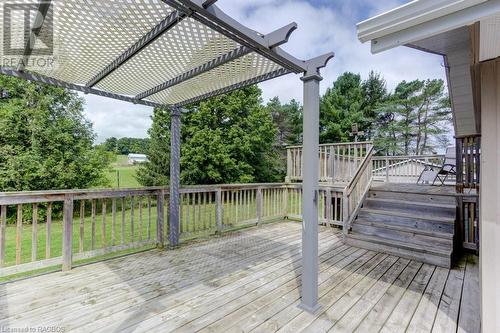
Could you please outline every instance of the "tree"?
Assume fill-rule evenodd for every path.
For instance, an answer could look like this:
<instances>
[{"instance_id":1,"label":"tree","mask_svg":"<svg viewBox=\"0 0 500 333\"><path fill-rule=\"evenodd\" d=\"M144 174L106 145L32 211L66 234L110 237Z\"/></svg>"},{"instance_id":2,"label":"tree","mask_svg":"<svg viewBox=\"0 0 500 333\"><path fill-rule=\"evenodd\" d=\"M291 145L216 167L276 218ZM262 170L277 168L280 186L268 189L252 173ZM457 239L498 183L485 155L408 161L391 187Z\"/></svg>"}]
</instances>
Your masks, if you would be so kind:
<instances>
[{"instance_id":1,"label":"tree","mask_svg":"<svg viewBox=\"0 0 500 333\"><path fill-rule=\"evenodd\" d=\"M163 186L169 184L170 166L170 112L164 109L155 108L153 113L152 120L153 120L152 127L147 131L150 136L150 143L147 151L148 161L144 163L142 163L136 173L136 177L140 184L144 186Z\"/></svg>"},{"instance_id":2,"label":"tree","mask_svg":"<svg viewBox=\"0 0 500 333\"><path fill-rule=\"evenodd\" d=\"M296 100L292 100L286 104L282 104L278 97L275 97L269 101L266 106L267 111L271 114L273 121L277 129L275 144L278 147L282 148L285 146L299 144L302 142L302 125L303 119L302 108Z\"/></svg>"},{"instance_id":3,"label":"tree","mask_svg":"<svg viewBox=\"0 0 500 333\"><path fill-rule=\"evenodd\" d=\"M274 97L266 105L267 112L271 114L276 129L276 137L274 141L273 148L275 155L280 157L281 161L279 164L278 169L280 179L284 178L286 174L286 151L285 147L289 145L296 145L302 143L302 123L303 119L302 108L297 101L293 100L286 104L281 103L278 97Z\"/></svg>"},{"instance_id":4,"label":"tree","mask_svg":"<svg viewBox=\"0 0 500 333\"><path fill-rule=\"evenodd\" d=\"M359 131L366 131L369 123L365 121L363 109L364 98L361 78L359 74L355 74L347 72L339 76L337 80L333 83L333 87L327 89L326 93L321 97L320 104L320 143L346 142L352 141L351 132L353 123L359 123Z\"/></svg>"},{"instance_id":5,"label":"tree","mask_svg":"<svg viewBox=\"0 0 500 333\"><path fill-rule=\"evenodd\" d=\"M116 153L118 152L118 141L116 137L111 137L107 139L106 139L104 143L103 142L103 147L106 151Z\"/></svg>"},{"instance_id":6,"label":"tree","mask_svg":"<svg viewBox=\"0 0 500 333\"><path fill-rule=\"evenodd\" d=\"M382 77L380 73L375 73L374 71L370 71L369 76L362 84L363 98L362 109L364 117L361 126L366 131L365 137L370 140L372 140L374 135L374 128L373 124L380 120L378 119L377 108L387 99L387 92L386 81Z\"/></svg>"},{"instance_id":7,"label":"tree","mask_svg":"<svg viewBox=\"0 0 500 333\"><path fill-rule=\"evenodd\" d=\"M440 80L415 80L410 82L402 81L395 89L394 93L378 108L377 135L375 142L376 147L379 152L393 155L402 154L406 155L431 153L447 144L446 136L449 131L451 118L449 99L444 90L444 82Z\"/></svg>"},{"instance_id":8,"label":"tree","mask_svg":"<svg viewBox=\"0 0 500 333\"><path fill-rule=\"evenodd\" d=\"M102 149L93 148L95 136L90 122L85 119L83 112L83 100L74 93L47 85L33 83L5 76L0 76L0 85L3 91L0 101L0 191L20 191L83 188L105 185L108 183L105 172L110 162L110 156Z\"/></svg>"},{"instance_id":9,"label":"tree","mask_svg":"<svg viewBox=\"0 0 500 333\"><path fill-rule=\"evenodd\" d=\"M279 159L273 150L273 145L277 131L271 115L262 105L261 90L254 85L224 95L218 96L194 106L191 112L185 116L183 132L183 142L181 158L181 180L187 184L202 184L264 182L275 181L279 180Z\"/></svg>"},{"instance_id":10,"label":"tree","mask_svg":"<svg viewBox=\"0 0 500 333\"><path fill-rule=\"evenodd\" d=\"M219 96L189 107L189 112L182 115L181 138L181 180L183 184L208 184L231 183L264 182L279 180L279 165L280 161L273 150L273 145L276 134L276 129L273 123L271 114L261 105L261 91L255 86L251 86ZM149 162L143 165L138 173L138 181L144 185L160 185L167 184L169 176L170 120L168 112L159 110L155 110L152 127L149 133L151 137L150 148L148 152Z\"/></svg>"}]
</instances>

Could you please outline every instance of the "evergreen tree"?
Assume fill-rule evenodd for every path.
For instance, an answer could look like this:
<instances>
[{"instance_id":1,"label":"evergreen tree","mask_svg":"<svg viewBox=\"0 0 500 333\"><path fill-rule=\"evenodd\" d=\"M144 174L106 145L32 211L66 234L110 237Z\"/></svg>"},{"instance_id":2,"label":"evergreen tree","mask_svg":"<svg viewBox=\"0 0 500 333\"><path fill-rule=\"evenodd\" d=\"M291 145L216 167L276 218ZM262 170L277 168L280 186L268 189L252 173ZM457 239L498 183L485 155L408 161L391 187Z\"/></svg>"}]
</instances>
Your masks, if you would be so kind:
<instances>
[{"instance_id":1,"label":"evergreen tree","mask_svg":"<svg viewBox=\"0 0 500 333\"><path fill-rule=\"evenodd\" d=\"M379 118L376 124L377 134L375 144L378 152L392 155L405 154L403 155L433 153L437 149L448 144L446 137L450 128L451 116L449 99L444 90L444 82L440 80L415 80L410 82L402 81L395 89L394 93L378 108Z\"/></svg>"},{"instance_id":2,"label":"evergreen tree","mask_svg":"<svg viewBox=\"0 0 500 333\"><path fill-rule=\"evenodd\" d=\"M361 126L365 131L366 133L365 137L369 140L373 140L374 134L374 124L383 119L378 119L377 108L387 99L387 93L386 82L379 73L375 73L374 71L370 71L369 76L362 84L363 98L362 108L364 117Z\"/></svg>"},{"instance_id":3,"label":"evergreen tree","mask_svg":"<svg viewBox=\"0 0 500 333\"><path fill-rule=\"evenodd\" d=\"M348 142L353 140L351 133L353 123L359 123L359 131L366 131L369 123L364 121L363 105L364 101L362 83L360 75L347 72L339 76L337 80L333 83L333 87L327 89L326 93L322 97L320 101L320 143ZM361 136L360 140L365 139Z\"/></svg>"}]
</instances>

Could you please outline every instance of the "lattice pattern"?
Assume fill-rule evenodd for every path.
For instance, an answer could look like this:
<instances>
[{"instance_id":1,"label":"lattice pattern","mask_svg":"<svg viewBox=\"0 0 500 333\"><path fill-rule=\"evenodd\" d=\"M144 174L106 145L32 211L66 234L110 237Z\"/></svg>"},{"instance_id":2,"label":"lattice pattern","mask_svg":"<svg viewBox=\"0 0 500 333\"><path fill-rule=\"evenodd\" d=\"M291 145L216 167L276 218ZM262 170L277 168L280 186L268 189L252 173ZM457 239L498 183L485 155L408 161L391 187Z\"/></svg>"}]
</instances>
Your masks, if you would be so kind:
<instances>
[{"instance_id":1,"label":"lattice pattern","mask_svg":"<svg viewBox=\"0 0 500 333\"><path fill-rule=\"evenodd\" d=\"M242 46L237 42L200 22L183 14L170 16L171 23L163 34L142 49L132 57L115 69L113 63L149 32L170 15L174 13L174 9L161 0L52 0L53 20L55 67L40 67L29 63L25 69L33 74L40 74L46 77L42 82L58 82L57 86L73 85L78 90L85 89L84 85L94 86L97 92L110 95L120 99L136 96L195 69L206 69L207 64L214 64L215 60ZM281 66L256 53L251 53L247 50L238 54L238 58L153 95L143 101L165 104L176 104L250 80L261 82L260 76L280 70L284 70ZM17 33L16 46L22 49L24 42L21 37L24 30L24 19L22 13L13 17L13 29ZM32 4L39 0L13 0L8 3ZM4 2L0 6L0 20L3 20ZM3 56L3 38L0 38L0 56ZM50 32L44 27L41 31L42 35ZM3 24L0 24L0 35L3 35ZM107 69L112 67L113 71L106 73ZM19 61L24 56L18 55Z\"/></svg>"},{"instance_id":2,"label":"lattice pattern","mask_svg":"<svg viewBox=\"0 0 500 333\"><path fill-rule=\"evenodd\" d=\"M212 92L271 72L281 69L281 66L254 52L243 57L186 81L180 84L151 96L147 99L155 102L169 104L176 104L192 98Z\"/></svg>"},{"instance_id":3,"label":"lattice pattern","mask_svg":"<svg viewBox=\"0 0 500 333\"><path fill-rule=\"evenodd\" d=\"M84 84L103 68L111 62L174 10L159 0L135 0L131 1L107 0L67 0L65 1L53 1L55 11L54 15L55 43L58 67L53 70L36 72L61 80L73 83Z\"/></svg>"},{"instance_id":4,"label":"lattice pattern","mask_svg":"<svg viewBox=\"0 0 500 333\"><path fill-rule=\"evenodd\" d=\"M136 95L196 67L214 59L223 54L227 53L237 47L237 43L202 24L190 18L186 18L147 47L97 85L97 88L127 95Z\"/></svg>"}]
</instances>

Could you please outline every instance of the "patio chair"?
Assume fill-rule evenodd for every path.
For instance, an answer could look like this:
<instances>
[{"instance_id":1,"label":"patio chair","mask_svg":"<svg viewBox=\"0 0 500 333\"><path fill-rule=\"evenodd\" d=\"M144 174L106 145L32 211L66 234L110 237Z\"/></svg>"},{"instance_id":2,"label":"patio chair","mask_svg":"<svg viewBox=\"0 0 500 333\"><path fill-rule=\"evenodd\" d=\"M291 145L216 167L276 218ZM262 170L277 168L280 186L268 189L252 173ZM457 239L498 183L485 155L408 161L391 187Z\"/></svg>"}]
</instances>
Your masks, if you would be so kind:
<instances>
[{"instance_id":1,"label":"patio chair","mask_svg":"<svg viewBox=\"0 0 500 333\"><path fill-rule=\"evenodd\" d=\"M445 182L450 175L456 175L456 147L448 147L445 154L445 158L442 166L439 167L431 165L426 165L424 169L417 180L417 184L428 184L435 185L436 181L438 181L442 184L439 185L444 185Z\"/></svg>"}]
</instances>

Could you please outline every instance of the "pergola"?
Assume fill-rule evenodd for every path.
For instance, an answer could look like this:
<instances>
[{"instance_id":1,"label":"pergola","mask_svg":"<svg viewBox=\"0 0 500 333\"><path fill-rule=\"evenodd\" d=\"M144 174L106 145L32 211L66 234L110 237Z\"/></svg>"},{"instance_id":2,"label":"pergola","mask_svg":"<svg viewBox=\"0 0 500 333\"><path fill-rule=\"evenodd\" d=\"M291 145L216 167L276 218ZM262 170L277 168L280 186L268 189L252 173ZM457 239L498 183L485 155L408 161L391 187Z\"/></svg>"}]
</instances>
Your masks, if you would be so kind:
<instances>
[{"instance_id":1,"label":"pergola","mask_svg":"<svg viewBox=\"0 0 500 333\"><path fill-rule=\"evenodd\" d=\"M318 213L317 208L319 119L319 93L320 71L334 55L330 53L305 61L297 59L280 48L298 26L292 23L267 34L261 34L244 26L227 15L215 5L216 0L115 0L111 1L87 0L14 0L0 7L0 15L4 20L1 35L5 36L0 42L0 54L3 60L0 73L81 92L171 110L170 217L169 246L177 246L179 241L180 133L180 115L183 106L240 88L292 73L304 75L300 78L304 83L304 136L302 261L303 265L301 307L309 312L317 310L318 268ZM38 57L48 55L52 50L55 62L48 66L42 66L34 60Z\"/></svg>"}]
</instances>

